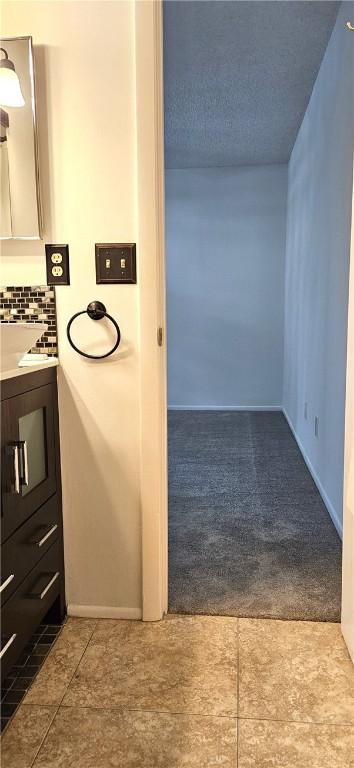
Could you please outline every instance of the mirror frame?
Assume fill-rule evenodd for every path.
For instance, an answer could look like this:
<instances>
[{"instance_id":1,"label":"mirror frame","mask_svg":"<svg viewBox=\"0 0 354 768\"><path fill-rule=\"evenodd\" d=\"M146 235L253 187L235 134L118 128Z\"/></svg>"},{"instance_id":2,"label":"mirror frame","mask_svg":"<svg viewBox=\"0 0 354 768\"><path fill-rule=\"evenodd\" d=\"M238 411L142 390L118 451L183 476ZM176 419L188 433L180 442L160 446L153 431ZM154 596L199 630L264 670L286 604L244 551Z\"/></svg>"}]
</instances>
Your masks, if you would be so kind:
<instances>
[{"instance_id":1,"label":"mirror frame","mask_svg":"<svg viewBox=\"0 0 354 768\"><path fill-rule=\"evenodd\" d=\"M39 157L38 144L37 113L36 108L36 83L33 50L33 41L32 36L4 37L0 37L0 43L11 42L17 40L24 40L28 41L28 53L29 73L31 84L32 97L31 102L34 149L35 171L36 196L37 202L37 211L38 235L19 236L7 237L0 237L0 241L23 240L30 240L37 241L43 239L43 225L40 186Z\"/></svg>"}]
</instances>

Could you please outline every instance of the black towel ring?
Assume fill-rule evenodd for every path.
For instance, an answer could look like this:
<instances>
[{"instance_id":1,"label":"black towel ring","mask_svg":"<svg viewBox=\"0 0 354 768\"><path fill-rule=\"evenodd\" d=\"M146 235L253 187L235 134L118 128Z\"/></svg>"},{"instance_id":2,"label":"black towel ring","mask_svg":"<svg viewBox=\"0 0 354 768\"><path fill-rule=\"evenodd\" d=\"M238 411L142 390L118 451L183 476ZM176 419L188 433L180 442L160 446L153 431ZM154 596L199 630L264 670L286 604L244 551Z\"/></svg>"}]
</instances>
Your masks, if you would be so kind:
<instances>
[{"instance_id":1,"label":"black towel ring","mask_svg":"<svg viewBox=\"0 0 354 768\"><path fill-rule=\"evenodd\" d=\"M102 302L98 301L89 302L87 309L76 313L72 316L67 325L67 337L72 348L79 354L90 359L101 359L112 355L119 345L121 339L121 335L119 327L115 319L107 313L106 308ZM82 351L73 343L70 333L71 325L76 318L83 314L88 314L89 317L94 320L100 320L104 317L107 317L113 324L116 330L117 338L115 343L111 350L101 355L92 355Z\"/></svg>"}]
</instances>

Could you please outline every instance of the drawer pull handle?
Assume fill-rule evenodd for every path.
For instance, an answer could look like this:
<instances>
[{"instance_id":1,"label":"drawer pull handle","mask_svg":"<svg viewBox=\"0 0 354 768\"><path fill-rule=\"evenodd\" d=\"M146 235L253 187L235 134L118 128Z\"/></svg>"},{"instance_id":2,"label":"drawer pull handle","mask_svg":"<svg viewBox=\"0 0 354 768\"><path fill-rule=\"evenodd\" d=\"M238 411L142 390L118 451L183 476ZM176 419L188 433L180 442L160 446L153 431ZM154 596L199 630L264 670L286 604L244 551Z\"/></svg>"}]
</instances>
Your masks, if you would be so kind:
<instances>
[{"instance_id":1,"label":"drawer pull handle","mask_svg":"<svg viewBox=\"0 0 354 768\"><path fill-rule=\"evenodd\" d=\"M38 599L42 600L45 596L49 590L58 578L59 576L59 572L56 572L45 587L40 593L32 593L28 596L33 599Z\"/></svg>"},{"instance_id":2,"label":"drawer pull handle","mask_svg":"<svg viewBox=\"0 0 354 768\"><path fill-rule=\"evenodd\" d=\"M41 539L36 541L35 544L39 547L41 547L56 530L57 530L58 526L57 524L54 524L46 533Z\"/></svg>"},{"instance_id":3,"label":"drawer pull handle","mask_svg":"<svg viewBox=\"0 0 354 768\"><path fill-rule=\"evenodd\" d=\"M0 654L0 659L1 659L10 647L14 641L17 636L17 635L15 632L8 640L3 648L1 649Z\"/></svg>"},{"instance_id":4,"label":"drawer pull handle","mask_svg":"<svg viewBox=\"0 0 354 768\"><path fill-rule=\"evenodd\" d=\"M2 593L5 588L9 585L16 575L12 574L1 584L0 589L0 593Z\"/></svg>"}]
</instances>

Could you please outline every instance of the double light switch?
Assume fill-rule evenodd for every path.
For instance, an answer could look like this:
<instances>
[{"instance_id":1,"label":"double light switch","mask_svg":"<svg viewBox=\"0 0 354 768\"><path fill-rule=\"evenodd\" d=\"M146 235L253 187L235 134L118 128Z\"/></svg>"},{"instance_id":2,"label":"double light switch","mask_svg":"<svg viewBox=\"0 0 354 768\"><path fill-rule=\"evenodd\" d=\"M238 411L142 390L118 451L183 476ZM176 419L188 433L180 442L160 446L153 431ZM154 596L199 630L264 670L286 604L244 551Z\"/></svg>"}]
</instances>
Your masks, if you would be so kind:
<instances>
[{"instance_id":1,"label":"double light switch","mask_svg":"<svg viewBox=\"0 0 354 768\"><path fill-rule=\"evenodd\" d=\"M119 283L123 284L130 283L136 283L136 247L134 243L100 244L95 245L96 263L96 283L103 284Z\"/></svg>"}]
</instances>

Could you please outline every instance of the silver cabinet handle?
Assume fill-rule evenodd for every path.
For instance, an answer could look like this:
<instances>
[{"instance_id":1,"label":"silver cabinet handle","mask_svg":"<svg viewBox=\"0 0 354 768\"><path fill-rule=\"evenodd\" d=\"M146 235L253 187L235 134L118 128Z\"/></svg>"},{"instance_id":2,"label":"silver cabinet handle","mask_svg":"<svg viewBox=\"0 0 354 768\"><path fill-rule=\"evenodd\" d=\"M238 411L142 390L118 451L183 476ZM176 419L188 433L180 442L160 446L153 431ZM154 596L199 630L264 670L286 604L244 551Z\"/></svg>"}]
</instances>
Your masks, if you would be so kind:
<instances>
[{"instance_id":1,"label":"silver cabinet handle","mask_svg":"<svg viewBox=\"0 0 354 768\"><path fill-rule=\"evenodd\" d=\"M0 589L0 593L2 593L5 588L9 585L16 575L12 574L1 584Z\"/></svg>"},{"instance_id":2,"label":"silver cabinet handle","mask_svg":"<svg viewBox=\"0 0 354 768\"><path fill-rule=\"evenodd\" d=\"M19 459L19 449L17 444L11 444L11 448L13 452L13 457L14 479L14 485L13 490L15 494L20 494L20 482Z\"/></svg>"},{"instance_id":3,"label":"silver cabinet handle","mask_svg":"<svg viewBox=\"0 0 354 768\"><path fill-rule=\"evenodd\" d=\"M41 547L56 530L57 530L58 526L57 524L54 524L50 529L41 539L36 541L35 544L39 547Z\"/></svg>"},{"instance_id":4,"label":"silver cabinet handle","mask_svg":"<svg viewBox=\"0 0 354 768\"><path fill-rule=\"evenodd\" d=\"M9 446L13 453L13 464L14 474L13 493L20 494L22 485L28 486L29 482L28 456L27 445L27 441L16 441ZM21 469L19 468L21 463Z\"/></svg>"},{"instance_id":5,"label":"silver cabinet handle","mask_svg":"<svg viewBox=\"0 0 354 768\"><path fill-rule=\"evenodd\" d=\"M59 576L59 572L56 572L52 577L44 589L39 593L33 593L28 596L33 599L38 599L42 600Z\"/></svg>"},{"instance_id":6,"label":"silver cabinet handle","mask_svg":"<svg viewBox=\"0 0 354 768\"><path fill-rule=\"evenodd\" d=\"M17 636L17 635L15 632L9 639L3 648L1 649L0 654L0 659L1 659L10 647L14 641Z\"/></svg>"},{"instance_id":7,"label":"silver cabinet handle","mask_svg":"<svg viewBox=\"0 0 354 768\"><path fill-rule=\"evenodd\" d=\"M21 476L20 481L21 485L29 486L28 456L27 445L26 440L21 440L18 444L21 451Z\"/></svg>"},{"instance_id":8,"label":"silver cabinet handle","mask_svg":"<svg viewBox=\"0 0 354 768\"><path fill-rule=\"evenodd\" d=\"M44 589L41 593L40 595L40 599L42 600L59 576L59 572L56 572L52 578Z\"/></svg>"}]
</instances>

